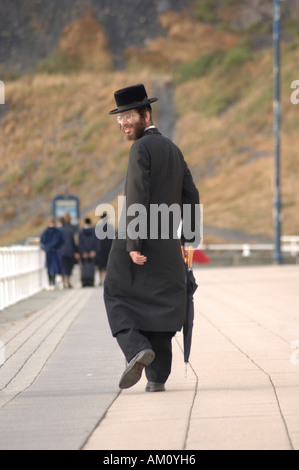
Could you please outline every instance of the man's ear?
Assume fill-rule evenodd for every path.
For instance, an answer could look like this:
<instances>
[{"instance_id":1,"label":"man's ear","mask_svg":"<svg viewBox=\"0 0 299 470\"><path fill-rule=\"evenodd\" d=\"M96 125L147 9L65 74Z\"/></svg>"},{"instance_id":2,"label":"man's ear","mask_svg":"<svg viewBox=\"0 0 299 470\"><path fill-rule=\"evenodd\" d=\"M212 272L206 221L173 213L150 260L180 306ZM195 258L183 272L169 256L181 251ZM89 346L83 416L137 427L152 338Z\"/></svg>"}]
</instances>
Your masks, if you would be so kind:
<instances>
[{"instance_id":1,"label":"man's ear","mask_svg":"<svg viewBox=\"0 0 299 470\"><path fill-rule=\"evenodd\" d=\"M151 115L149 111L146 111L145 115L145 119L148 124L151 120Z\"/></svg>"}]
</instances>

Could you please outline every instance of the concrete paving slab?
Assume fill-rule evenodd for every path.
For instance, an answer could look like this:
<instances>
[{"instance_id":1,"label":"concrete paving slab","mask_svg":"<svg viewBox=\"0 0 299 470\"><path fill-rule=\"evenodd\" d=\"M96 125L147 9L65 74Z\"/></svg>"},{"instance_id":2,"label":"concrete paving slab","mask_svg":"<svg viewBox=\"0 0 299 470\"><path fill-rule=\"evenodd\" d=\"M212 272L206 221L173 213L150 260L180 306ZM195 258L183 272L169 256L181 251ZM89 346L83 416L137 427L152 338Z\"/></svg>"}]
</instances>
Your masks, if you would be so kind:
<instances>
[{"instance_id":1,"label":"concrete paving slab","mask_svg":"<svg viewBox=\"0 0 299 470\"><path fill-rule=\"evenodd\" d=\"M173 368L173 374L167 383L167 392L161 392L153 393L145 392L146 380L144 375L135 387L122 391L107 413L105 417L85 445L84 450L107 450L111 449L118 450L162 450L166 448L170 450L183 449L189 424L189 416L197 386L197 379L191 368L187 372L186 378L182 352L177 342L173 341L173 354L177 359Z\"/></svg>"},{"instance_id":2,"label":"concrete paving slab","mask_svg":"<svg viewBox=\"0 0 299 470\"><path fill-rule=\"evenodd\" d=\"M36 322L41 324L41 328L32 328L35 315L23 320L23 327L18 333L22 335L24 347L33 341L35 349L18 347L12 356L18 356L13 376L9 378L10 357L0 370L0 377L4 383L0 395L0 449L67 450L79 450L118 394L118 379L123 367L123 359L114 340L111 336L106 317L102 297L102 289L90 289L68 291L55 303L51 303L52 317L46 318L48 314L47 308L36 314ZM26 329L26 322L31 322Z\"/></svg>"},{"instance_id":3,"label":"concrete paving slab","mask_svg":"<svg viewBox=\"0 0 299 470\"><path fill-rule=\"evenodd\" d=\"M194 298L195 314L192 347L187 377L183 361L182 332L178 333L173 341L173 369L164 392L150 393L144 391L146 383L145 376L131 389L119 391L118 382L126 363L108 327L104 306L98 290L92 288L90 293L77 287L78 293L64 293L52 303L4 328L0 334L8 343L9 360L0 379L3 389L0 393L0 449L28 448L103 450L181 450L192 451L204 449L218 450L227 449L282 450L299 449L299 356L296 343L299 349L299 268L295 265L240 268L195 268L194 272L199 286ZM73 296L73 308L68 311L69 295Z\"/></svg>"},{"instance_id":4,"label":"concrete paving slab","mask_svg":"<svg viewBox=\"0 0 299 470\"><path fill-rule=\"evenodd\" d=\"M191 421L187 450L286 450L290 450L289 442L286 436L282 431L279 421L273 419L273 417L266 417L262 415L254 418L244 416L240 417L231 417L211 419L200 419Z\"/></svg>"},{"instance_id":5,"label":"concrete paving slab","mask_svg":"<svg viewBox=\"0 0 299 470\"><path fill-rule=\"evenodd\" d=\"M182 360L182 334L177 334L173 342L173 372L167 384L166 393L148 394L143 391L146 383L143 379L129 391L122 391L88 441L84 449L124 449L231 450L281 450L297 449L299 427L297 398L299 393L299 368L290 361L290 342L299 338L299 270L297 266L199 269L194 270L199 287L195 295L195 318L192 348L190 359L192 374L184 383L180 367Z\"/></svg>"}]
</instances>

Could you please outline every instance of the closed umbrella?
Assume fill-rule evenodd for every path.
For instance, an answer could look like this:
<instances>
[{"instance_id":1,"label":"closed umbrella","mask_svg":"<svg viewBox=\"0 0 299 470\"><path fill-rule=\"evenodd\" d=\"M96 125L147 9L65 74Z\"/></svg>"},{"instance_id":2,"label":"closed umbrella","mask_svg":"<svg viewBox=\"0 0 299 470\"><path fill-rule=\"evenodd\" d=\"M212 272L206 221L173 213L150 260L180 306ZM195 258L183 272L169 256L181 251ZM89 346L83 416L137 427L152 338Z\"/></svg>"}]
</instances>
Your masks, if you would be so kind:
<instances>
[{"instance_id":1,"label":"closed umbrella","mask_svg":"<svg viewBox=\"0 0 299 470\"><path fill-rule=\"evenodd\" d=\"M193 296L198 286L195 279L192 269L193 253L192 247L189 247L187 253L186 260L185 258L186 278L187 301L186 310L186 316L183 328L184 357L184 362L187 364L189 362L189 358L191 349L192 337L193 326L194 316L194 305Z\"/></svg>"}]
</instances>

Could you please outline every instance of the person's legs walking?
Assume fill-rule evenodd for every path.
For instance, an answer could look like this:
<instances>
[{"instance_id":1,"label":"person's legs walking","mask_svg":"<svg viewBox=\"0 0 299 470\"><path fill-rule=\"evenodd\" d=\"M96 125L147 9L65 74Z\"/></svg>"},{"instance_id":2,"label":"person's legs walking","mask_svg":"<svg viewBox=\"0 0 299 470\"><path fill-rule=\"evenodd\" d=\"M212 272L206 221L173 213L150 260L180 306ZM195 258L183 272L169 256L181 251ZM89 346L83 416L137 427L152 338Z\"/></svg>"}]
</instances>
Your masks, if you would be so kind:
<instances>
[{"instance_id":1,"label":"person's legs walking","mask_svg":"<svg viewBox=\"0 0 299 470\"><path fill-rule=\"evenodd\" d=\"M119 331L116 336L117 341L126 358L128 364L132 358L141 351L145 349L152 349L151 343L146 336L137 330L131 329L127 329Z\"/></svg>"},{"instance_id":2,"label":"person's legs walking","mask_svg":"<svg viewBox=\"0 0 299 470\"><path fill-rule=\"evenodd\" d=\"M120 347L126 358L128 365L120 381L119 388L128 388L136 384L141 377L143 368L145 367L145 372L148 382L146 389L148 391L165 391L164 386L171 372L172 358L172 338L175 332L154 332L142 331L131 329L125 329L116 334L116 338Z\"/></svg>"},{"instance_id":3,"label":"person's legs walking","mask_svg":"<svg viewBox=\"0 0 299 470\"><path fill-rule=\"evenodd\" d=\"M145 372L148 382L146 390L149 391L162 391L166 388L164 386L171 372L172 360L172 338L175 333L171 332L145 332L150 342L155 353L155 359L150 365L145 368Z\"/></svg>"},{"instance_id":4,"label":"person's legs walking","mask_svg":"<svg viewBox=\"0 0 299 470\"><path fill-rule=\"evenodd\" d=\"M154 360L155 354L149 341L142 333L137 330L131 329L125 329L116 334L116 338L120 347L122 350L127 360L128 364L119 382L119 387L122 389L131 387L137 383L140 379L142 374L143 368L149 365Z\"/></svg>"}]
</instances>

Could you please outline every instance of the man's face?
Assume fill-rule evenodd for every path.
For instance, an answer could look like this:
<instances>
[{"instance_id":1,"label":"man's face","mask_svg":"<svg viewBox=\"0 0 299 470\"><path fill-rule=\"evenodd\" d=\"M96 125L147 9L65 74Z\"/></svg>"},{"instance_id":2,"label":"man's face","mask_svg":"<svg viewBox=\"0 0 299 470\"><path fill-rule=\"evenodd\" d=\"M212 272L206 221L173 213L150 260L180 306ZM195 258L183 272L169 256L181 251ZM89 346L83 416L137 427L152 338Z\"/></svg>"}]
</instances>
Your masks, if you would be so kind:
<instances>
[{"instance_id":1,"label":"man's face","mask_svg":"<svg viewBox=\"0 0 299 470\"><path fill-rule=\"evenodd\" d=\"M138 140L142 135L144 131L147 126L146 118L141 116L135 109L121 113L118 117L118 121L122 130L126 136L127 140L134 141Z\"/></svg>"}]
</instances>

